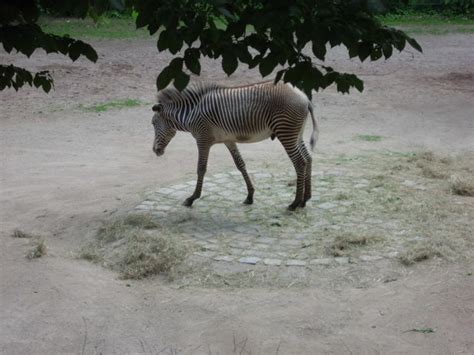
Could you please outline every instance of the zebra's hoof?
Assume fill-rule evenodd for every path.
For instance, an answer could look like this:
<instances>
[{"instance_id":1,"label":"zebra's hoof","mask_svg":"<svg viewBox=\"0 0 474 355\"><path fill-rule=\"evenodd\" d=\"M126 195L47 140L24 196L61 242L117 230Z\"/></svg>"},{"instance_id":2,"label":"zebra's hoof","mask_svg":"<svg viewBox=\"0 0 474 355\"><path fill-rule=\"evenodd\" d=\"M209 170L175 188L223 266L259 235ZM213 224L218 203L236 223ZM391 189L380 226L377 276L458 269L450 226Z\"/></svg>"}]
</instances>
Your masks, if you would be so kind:
<instances>
[{"instance_id":1,"label":"zebra's hoof","mask_svg":"<svg viewBox=\"0 0 474 355\"><path fill-rule=\"evenodd\" d=\"M192 198L188 198L183 202L183 206L190 207L191 207L194 201L194 199Z\"/></svg>"},{"instance_id":2,"label":"zebra's hoof","mask_svg":"<svg viewBox=\"0 0 474 355\"><path fill-rule=\"evenodd\" d=\"M288 210L291 211L295 211L297 207L298 207L300 206L300 202L296 202L298 203L293 203L288 206Z\"/></svg>"},{"instance_id":3,"label":"zebra's hoof","mask_svg":"<svg viewBox=\"0 0 474 355\"><path fill-rule=\"evenodd\" d=\"M249 205L253 204L253 198L249 198L247 197L245 201L243 203L247 205Z\"/></svg>"},{"instance_id":4,"label":"zebra's hoof","mask_svg":"<svg viewBox=\"0 0 474 355\"><path fill-rule=\"evenodd\" d=\"M306 201L302 201L299 205L300 208L304 208L306 205Z\"/></svg>"}]
</instances>

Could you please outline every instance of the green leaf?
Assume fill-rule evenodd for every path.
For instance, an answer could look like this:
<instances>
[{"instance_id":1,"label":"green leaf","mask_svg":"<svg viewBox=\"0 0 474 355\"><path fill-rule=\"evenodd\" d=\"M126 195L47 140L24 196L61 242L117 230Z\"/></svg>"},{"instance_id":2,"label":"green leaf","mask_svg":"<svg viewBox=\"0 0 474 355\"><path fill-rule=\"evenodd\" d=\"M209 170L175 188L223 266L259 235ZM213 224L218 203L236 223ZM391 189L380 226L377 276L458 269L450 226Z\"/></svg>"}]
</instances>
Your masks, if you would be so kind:
<instances>
[{"instance_id":1,"label":"green leaf","mask_svg":"<svg viewBox=\"0 0 474 355\"><path fill-rule=\"evenodd\" d=\"M175 88L181 91L186 87L189 82L190 78L190 76L182 72L180 72L175 76L174 83Z\"/></svg>"},{"instance_id":2,"label":"green leaf","mask_svg":"<svg viewBox=\"0 0 474 355\"><path fill-rule=\"evenodd\" d=\"M415 39L411 38L407 38L407 42L415 49L422 53L423 52L421 47Z\"/></svg>"},{"instance_id":3,"label":"green leaf","mask_svg":"<svg viewBox=\"0 0 474 355\"><path fill-rule=\"evenodd\" d=\"M165 68L164 68L159 75L158 75L156 84L158 90L161 90L167 87L171 81L174 77L174 72L169 66Z\"/></svg>"},{"instance_id":4,"label":"green leaf","mask_svg":"<svg viewBox=\"0 0 474 355\"><path fill-rule=\"evenodd\" d=\"M194 48L189 48L185 51L184 60L187 68L193 73L197 75L199 75L201 70L201 66L199 60L199 58L200 54L198 49Z\"/></svg>"},{"instance_id":5,"label":"green leaf","mask_svg":"<svg viewBox=\"0 0 474 355\"><path fill-rule=\"evenodd\" d=\"M262 76L263 77L264 77L270 74L275 68L278 64L278 60L277 60L276 56L271 53L266 56L266 57L262 59L259 66L259 70Z\"/></svg>"},{"instance_id":6,"label":"green leaf","mask_svg":"<svg viewBox=\"0 0 474 355\"><path fill-rule=\"evenodd\" d=\"M229 76L237 69L238 65L238 61L236 56L231 52L226 52L221 56L223 57L222 62L222 67L225 73Z\"/></svg>"},{"instance_id":7,"label":"green leaf","mask_svg":"<svg viewBox=\"0 0 474 355\"><path fill-rule=\"evenodd\" d=\"M284 69L279 71L278 71L274 80L274 84L278 83L280 81L286 70Z\"/></svg>"},{"instance_id":8,"label":"green leaf","mask_svg":"<svg viewBox=\"0 0 474 355\"><path fill-rule=\"evenodd\" d=\"M365 60L371 53L373 49L373 47L372 43L368 42L360 42L358 48L358 55L361 62L365 61Z\"/></svg>"},{"instance_id":9,"label":"green leaf","mask_svg":"<svg viewBox=\"0 0 474 355\"><path fill-rule=\"evenodd\" d=\"M313 41L312 48L313 54L319 59L323 61L325 60L326 50L326 45L314 42Z\"/></svg>"}]
</instances>

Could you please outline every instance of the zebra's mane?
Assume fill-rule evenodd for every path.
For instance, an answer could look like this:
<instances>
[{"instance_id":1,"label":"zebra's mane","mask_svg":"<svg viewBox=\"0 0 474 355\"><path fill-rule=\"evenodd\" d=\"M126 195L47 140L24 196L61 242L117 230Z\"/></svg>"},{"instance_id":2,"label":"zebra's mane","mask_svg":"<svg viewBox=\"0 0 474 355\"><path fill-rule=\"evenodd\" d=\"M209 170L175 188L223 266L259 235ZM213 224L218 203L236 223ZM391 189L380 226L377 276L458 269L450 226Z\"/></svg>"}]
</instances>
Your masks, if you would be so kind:
<instances>
[{"instance_id":1,"label":"zebra's mane","mask_svg":"<svg viewBox=\"0 0 474 355\"><path fill-rule=\"evenodd\" d=\"M173 87L169 87L162 90L158 92L157 97L157 102L165 104L169 103L173 103L181 101L186 100L196 101L205 94L217 88L222 87L219 84L206 82L195 82L190 85L180 92L180 91Z\"/></svg>"}]
</instances>

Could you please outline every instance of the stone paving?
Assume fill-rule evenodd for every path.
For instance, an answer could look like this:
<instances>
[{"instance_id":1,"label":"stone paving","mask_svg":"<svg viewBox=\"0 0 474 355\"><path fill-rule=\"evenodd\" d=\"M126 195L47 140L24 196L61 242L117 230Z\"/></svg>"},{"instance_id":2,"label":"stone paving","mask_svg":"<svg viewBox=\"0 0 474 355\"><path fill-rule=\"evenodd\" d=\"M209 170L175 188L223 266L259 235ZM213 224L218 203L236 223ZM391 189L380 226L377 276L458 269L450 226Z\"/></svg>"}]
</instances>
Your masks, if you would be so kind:
<instances>
[{"instance_id":1,"label":"stone paving","mask_svg":"<svg viewBox=\"0 0 474 355\"><path fill-rule=\"evenodd\" d=\"M384 215L382 210L377 213L368 208L379 197L388 193L379 186L361 175L343 168L339 169L326 169L313 173L313 197L305 209L292 212L286 210L287 205L293 201L295 188L291 182L295 177L294 170L267 172L249 172L256 188L254 204L249 206L242 203L246 196L246 188L241 174L237 171L206 176L201 199L196 200L192 208L181 206L184 199L193 193L195 180L158 189L137 207L135 211L150 213L163 225L171 228L185 240L191 240L200 247L194 254L220 262L235 262L252 265L257 264L276 266L307 267L313 265L338 265L353 262L371 262L384 258L397 257L397 240L390 237L399 237L408 233L397 219L388 220L389 215ZM335 257L327 253L327 246L338 234L355 231L378 232L389 237L389 241L374 249L366 249L356 257Z\"/></svg>"}]
</instances>

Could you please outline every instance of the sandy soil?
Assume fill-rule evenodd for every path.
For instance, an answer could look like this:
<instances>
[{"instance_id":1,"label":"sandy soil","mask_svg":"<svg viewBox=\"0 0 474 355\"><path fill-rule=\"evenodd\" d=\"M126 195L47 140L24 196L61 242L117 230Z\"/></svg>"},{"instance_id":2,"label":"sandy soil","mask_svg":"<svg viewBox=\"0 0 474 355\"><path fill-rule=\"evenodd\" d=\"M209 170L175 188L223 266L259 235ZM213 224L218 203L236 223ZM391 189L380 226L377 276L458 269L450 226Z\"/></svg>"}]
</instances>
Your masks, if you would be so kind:
<instances>
[{"instance_id":1,"label":"sandy soil","mask_svg":"<svg viewBox=\"0 0 474 355\"><path fill-rule=\"evenodd\" d=\"M119 281L116 274L74 257L74 252L107 216L117 211L125 211L140 202L148 191L195 176L196 146L190 135L179 134L170 145L165 156L158 160L151 151L152 139L150 103L154 101L156 73L170 60L167 55L158 54L153 41L131 40L93 42L101 57L96 65L81 60L72 63L58 56L34 55L31 61L16 55L12 63L38 70L54 70L56 90L49 95L33 90L0 92L0 119L1 169L0 221L2 244L0 251L0 352L5 354L104 353L213 353L278 353L283 354L314 353L474 353L474 284L471 265L425 263L411 268L397 281L386 283L381 281L368 288L359 289L348 286L297 289L249 289L223 290L188 288L179 289L156 278L138 282ZM341 95L330 89L313 97L323 127L318 152L352 154L373 149L404 151L427 149L449 153L474 152L474 37L470 35L418 36L425 52L422 56L409 50L388 61L370 65L344 60L344 52L336 50L329 60L330 65L360 74L365 81L364 94ZM265 142L241 147L249 167L276 159L285 159L283 149L274 142ZM34 261L24 259L30 242L9 237L14 228L43 235L49 248L47 257ZM243 69L227 79L215 62L206 61L203 65L203 78L231 83L247 83L261 80L256 72ZM125 98L141 99L145 104L139 107L95 113L80 107ZM233 166L225 148L214 147L208 172L213 173ZM358 134L380 135L385 138L376 145L355 139ZM424 334L405 331L432 326L436 333ZM1 62L10 62L12 58L0 51Z\"/></svg>"}]
</instances>

